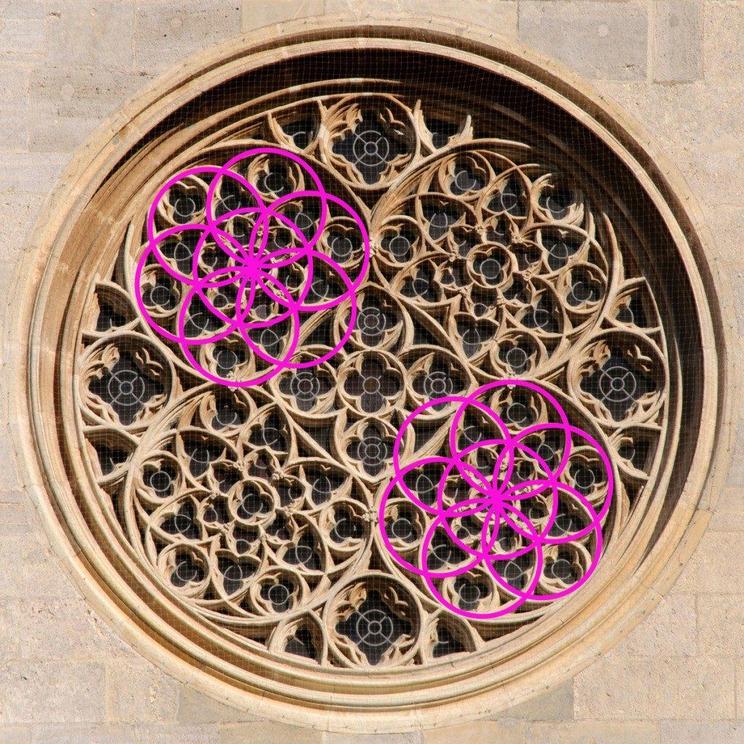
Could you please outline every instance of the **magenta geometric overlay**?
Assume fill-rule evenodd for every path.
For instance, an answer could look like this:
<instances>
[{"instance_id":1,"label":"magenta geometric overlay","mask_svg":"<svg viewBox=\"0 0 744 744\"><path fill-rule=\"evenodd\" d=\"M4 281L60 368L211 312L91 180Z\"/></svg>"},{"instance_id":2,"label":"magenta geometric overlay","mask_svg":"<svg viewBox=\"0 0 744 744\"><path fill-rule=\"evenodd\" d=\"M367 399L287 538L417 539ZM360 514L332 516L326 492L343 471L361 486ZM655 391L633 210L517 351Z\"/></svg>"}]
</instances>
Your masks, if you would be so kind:
<instances>
[{"instance_id":1,"label":"magenta geometric overlay","mask_svg":"<svg viewBox=\"0 0 744 744\"><path fill-rule=\"evenodd\" d=\"M177 173L160 188L150 206L147 219L147 245L137 264L134 280L135 297L142 316L160 336L179 345L185 358L198 373L215 383L232 387L247 387L264 383L283 370L317 366L337 353L353 332L358 311L356 291L366 276L370 258L369 236L361 216L344 200L327 192L315 170L300 156L278 147L257 147L235 155L222 166L196 166ZM314 314L335 308L349 301L348 327L334 347L308 361L291 361L300 343L302 323ZM307 187L267 200L234 166L245 167L255 156L289 160L300 168ZM231 379L209 371L194 355L195 348L240 338L247 354L255 355L268 366L248 379ZM163 198L171 189L194 177L208 182L203 219L156 230L156 215ZM331 205L346 218L351 218L361 236L363 255L356 276L352 277L319 245L329 222ZM175 329L162 327L144 300L143 272L154 260L171 280L182 286ZM194 246L189 269L182 271L161 252L165 242L190 238ZM275 357L254 338L266 329L288 328L289 340ZM309 300L317 274L333 275L341 290L330 299ZM186 335L190 307L196 299L201 313L210 314L213 328L198 334ZM293 217L285 213L288 204L301 199L304 211L312 204L317 219L301 227ZM240 206L217 214L215 194L225 182ZM228 222L238 216L248 216L251 234L241 241L228 231ZM297 286L289 286L280 279L281 271L291 265L303 269L303 281ZM227 288L233 295L228 308L215 302L210 295ZM206 246L225 255L207 267L201 256ZM292 235L285 245L275 245L270 234L278 232ZM260 304L263 315L254 312ZM264 307L274 309L267 316Z\"/></svg>"},{"instance_id":2,"label":"magenta geometric overlay","mask_svg":"<svg viewBox=\"0 0 744 744\"><path fill-rule=\"evenodd\" d=\"M381 539L394 560L404 569L421 577L432 595L445 609L467 618L485 620L510 614L527 603L552 601L578 590L595 572L603 546L602 523L610 507L614 491L614 473L607 453L591 435L570 423L562 406L551 393L534 383L516 378L487 383L467 396L448 396L428 401L409 414L400 427L393 446L393 477L380 498L378 520ZM257 147L235 155L222 166L196 166L177 173L160 188L150 205L146 222L147 244L137 263L134 280L135 299L143 318L160 336L179 345L186 360L203 378L231 388L261 385L283 370L313 367L331 358L342 348L354 330L358 310L356 292L368 273L371 245L364 221L347 202L326 191L316 171L300 156L278 147ZM307 187L267 200L235 167L247 165L253 157L268 157L290 161L300 168ZM350 309L346 329L332 348L305 361L292 361L299 347L303 322L318 312L329 311L347 302ZM265 366L248 379L229 379L207 369L195 356L193 349L239 338L248 353L260 358ZM431 518L417 549L415 563L402 556L387 533L386 512L390 499L402 497ZM208 184L202 219L156 230L157 211L169 191L193 178ZM503 387L518 388L540 397L549 412L549 422L518 427L503 420L483 399ZM473 573L482 572L504 591L505 600L481 611L456 605L441 592L442 582ZM454 404L445 445L447 455L432 455L401 463L405 440L438 409ZM363 253L354 278L322 248L333 205L334 212L352 221L361 238ZM143 272L154 264L181 287L174 330L161 325L144 299ZM568 587L546 580L546 549L581 542L591 542L581 573ZM595 454L603 471L601 496L591 501L568 477L569 461L577 449ZM285 324L289 338L278 355L272 355L251 336ZM465 416L474 411L487 418L491 432L465 444L460 443ZM441 474L427 501L409 487L411 479L434 465ZM193 246L185 269L162 253L164 244L189 237ZM334 275L341 290L332 297L309 301L314 280L320 274ZM193 301L212 318L212 328L188 336L186 330ZM215 195L226 181L238 206L215 213ZM285 207L299 200L318 217L301 226ZM560 445L548 456L528 440L549 433ZM236 217L248 217L249 234L241 241L227 225ZM283 268L299 267L304 281L290 286L280 278ZM436 554L443 541L458 554L458 561L442 562ZM475 537L452 525L470 517L480 526ZM567 503L579 518L565 526L556 522ZM518 580L504 569L520 562L527 567ZM233 300L217 305L213 296L228 287ZM204 263L205 247L222 254L221 260ZM475 463L479 454L488 454L493 464L485 469ZM501 539L508 534L517 547L504 551ZM534 522L532 504L540 501L539 518ZM276 231L291 237L277 244Z\"/></svg>"},{"instance_id":3,"label":"magenta geometric overlay","mask_svg":"<svg viewBox=\"0 0 744 744\"><path fill-rule=\"evenodd\" d=\"M526 380L506 379L485 384L467 396L449 396L431 400L416 408L403 422L393 445L394 476L380 499L378 523L382 540L397 563L408 571L422 577L433 597L446 609L463 617L485 620L512 613L527 602L550 602L578 590L594 573L602 551L602 522L610 507L614 490L613 466L604 450L591 435L570 423L562 406L546 389ZM400 495L432 519L417 549L415 564L404 558L391 542L386 523L386 511L389 500ZM487 573L506 594L503 604L485 612L458 606L444 596L437 584L451 577L462 577L473 571ZM541 397L550 412L551 423L537 423L520 429L506 422L481 399L504 387L520 388ZM401 451L407 436L414 437L415 424L425 424L422 414L449 404L455 404L445 445L448 455L430 455L401 464ZM591 534L591 557L578 578L566 588L551 588L545 577L545 549L585 540ZM566 477L569 462L575 450L595 453L604 471L603 492L595 505ZM462 446L459 441L467 413L476 412L490 420L488 437ZM429 465L442 475L426 501L407 485ZM449 548L456 549L459 559L455 566L430 566L443 561L436 559L434 539L440 548L443 538ZM471 517L481 526L476 538L465 536L451 522ZM569 504L580 519L567 529L557 524L560 506ZM507 576L506 565L520 560L531 567L519 582ZM561 444L549 456L533 443L547 432ZM538 527L532 522L530 507L539 499L544 508ZM479 452L489 455L494 464L485 471L473 463ZM503 552L498 540L507 533L519 544L516 548ZM520 475L518 465L528 463L528 476Z\"/></svg>"}]
</instances>

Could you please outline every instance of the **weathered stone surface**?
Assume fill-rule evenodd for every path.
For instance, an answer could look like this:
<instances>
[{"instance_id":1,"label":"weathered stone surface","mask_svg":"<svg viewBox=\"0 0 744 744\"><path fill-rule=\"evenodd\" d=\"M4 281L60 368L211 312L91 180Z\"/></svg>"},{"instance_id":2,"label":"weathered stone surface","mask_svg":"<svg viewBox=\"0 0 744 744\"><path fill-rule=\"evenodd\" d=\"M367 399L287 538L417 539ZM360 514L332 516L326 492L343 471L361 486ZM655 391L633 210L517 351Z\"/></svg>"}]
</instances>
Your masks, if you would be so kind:
<instances>
[{"instance_id":1,"label":"weathered stone surface","mask_svg":"<svg viewBox=\"0 0 744 744\"><path fill-rule=\"evenodd\" d=\"M216 728L212 726L137 725L68 725L61 726L34 726L31 744L218 744L218 733Z\"/></svg>"},{"instance_id":2,"label":"weathered stone surface","mask_svg":"<svg viewBox=\"0 0 744 744\"><path fill-rule=\"evenodd\" d=\"M323 15L324 9L324 0L276 0L271 3L265 3L248 1L242 4L242 30L248 32L266 25L294 19Z\"/></svg>"},{"instance_id":3,"label":"weathered stone surface","mask_svg":"<svg viewBox=\"0 0 744 744\"><path fill-rule=\"evenodd\" d=\"M99 2L95 0L44 0L46 47L47 60L52 63L62 62L65 66L76 65L92 65L122 69L131 69L133 58L133 43L134 11L133 4L128 2Z\"/></svg>"},{"instance_id":4,"label":"weathered stone surface","mask_svg":"<svg viewBox=\"0 0 744 744\"><path fill-rule=\"evenodd\" d=\"M703 536L695 552L687 565L685 565L680 576L673 589L675 593L680 592L702 594L734 594L742 592L741 571L737 561L732 558L744 552L744 532L717 532L707 531Z\"/></svg>"},{"instance_id":5,"label":"weathered stone surface","mask_svg":"<svg viewBox=\"0 0 744 744\"><path fill-rule=\"evenodd\" d=\"M389 734L350 734L328 733L324 734L323 744L421 744L423 736L421 732L413 732L411 733Z\"/></svg>"},{"instance_id":6,"label":"weathered stone surface","mask_svg":"<svg viewBox=\"0 0 744 744\"><path fill-rule=\"evenodd\" d=\"M109 721L141 723L175 721L178 709L178 683L148 662L133 662L129 660L107 665L106 673L107 695L107 709Z\"/></svg>"},{"instance_id":7,"label":"weathered stone surface","mask_svg":"<svg viewBox=\"0 0 744 744\"><path fill-rule=\"evenodd\" d=\"M542 721L571 719L573 712L573 683L567 683L546 692L508 709L496 716L488 716L499 720L506 719L518 719Z\"/></svg>"},{"instance_id":8,"label":"weathered stone surface","mask_svg":"<svg viewBox=\"0 0 744 744\"><path fill-rule=\"evenodd\" d=\"M744 723L723 722L662 721L660 725L660 744L702 744L706 742L725 744L744 744Z\"/></svg>"},{"instance_id":9,"label":"weathered stone surface","mask_svg":"<svg viewBox=\"0 0 744 744\"><path fill-rule=\"evenodd\" d=\"M700 657L670 658L663 656L656 658L631 658L616 650L575 677L575 714L577 719L613 720L622 719L654 720L663 719L721 719L734 717L735 707L733 661Z\"/></svg>"},{"instance_id":10,"label":"weathered stone surface","mask_svg":"<svg viewBox=\"0 0 744 744\"><path fill-rule=\"evenodd\" d=\"M25 726L21 727L13 726L0 726L0 741L4 744L31 744L32 738L32 731L30 727Z\"/></svg>"},{"instance_id":11,"label":"weathered stone surface","mask_svg":"<svg viewBox=\"0 0 744 744\"><path fill-rule=\"evenodd\" d=\"M652 27L654 31L652 41L652 74L655 81L667 83L696 80L702 78L703 68L702 40L703 36L702 22L703 4L697 0L654 0L652 7L653 16Z\"/></svg>"},{"instance_id":12,"label":"weathered stone surface","mask_svg":"<svg viewBox=\"0 0 744 744\"><path fill-rule=\"evenodd\" d=\"M287 744L291 742L302 742L302 744L330 744L323 741L323 734L319 731L285 724L277 722L263 721L257 721L249 724L221 725L219 731L219 744L243 744L254 741L263 744ZM345 744L351 744L349 737L344 739Z\"/></svg>"},{"instance_id":13,"label":"weathered stone surface","mask_svg":"<svg viewBox=\"0 0 744 744\"><path fill-rule=\"evenodd\" d=\"M27 659L31 665L45 659L74 660L99 660L104 652L109 657L116 658L129 650L90 609L80 597L68 595L64 598L29 599L21 598L0 600L0 660L16 660Z\"/></svg>"},{"instance_id":14,"label":"weathered stone surface","mask_svg":"<svg viewBox=\"0 0 744 744\"><path fill-rule=\"evenodd\" d=\"M565 722L546 724L536 724L530 729L531 742L542 744L656 744L658 737L657 725L649 722L633 721L624 722L606 721L583 721L579 722Z\"/></svg>"},{"instance_id":15,"label":"weathered stone surface","mask_svg":"<svg viewBox=\"0 0 744 744\"><path fill-rule=\"evenodd\" d=\"M684 594L678 594L664 597L647 619L641 622L621 644L622 653L634 656L666 657L683 656L694 656L697 652L697 612L694 598Z\"/></svg>"},{"instance_id":16,"label":"weathered stone surface","mask_svg":"<svg viewBox=\"0 0 744 744\"><path fill-rule=\"evenodd\" d=\"M621 80L643 79L646 74L648 10L644 2L596 2L592 0L554 0L550 3L539 0L523 0L519 7L519 39L541 53L559 60L577 72L588 77Z\"/></svg>"},{"instance_id":17,"label":"weathered stone surface","mask_svg":"<svg viewBox=\"0 0 744 744\"><path fill-rule=\"evenodd\" d=\"M183 61L184 57L215 43L225 40L241 33L241 6L239 0L181 0L177 5L167 0L150 0L136 3L134 51L135 70L149 74L162 70L168 65Z\"/></svg>"},{"instance_id":18,"label":"weathered stone surface","mask_svg":"<svg viewBox=\"0 0 744 744\"><path fill-rule=\"evenodd\" d=\"M179 722L186 723L235 722L256 720L256 716L249 711L242 711L221 703L188 686L182 685L179 690L178 712L177 717Z\"/></svg>"},{"instance_id":19,"label":"weathered stone surface","mask_svg":"<svg viewBox=\"0 0 744 744\"><path fill-rule=\"evenodd\" d=\"M475 721L473 722L451 727L443 727L425 731L423 740L425 744L481 744L485 742L497 742L501 744L522 744L530 740L528 737L529 723L520 721Z\"/></svg>"},{"instance_id":20,"label":"weathered stone surface","mask_svg":"<svg viewBox=\"0 0 744 744\"><path fill-rule=\"evenodd\" d=\"M29 528L28 509L28 505L24 503L4 503L5 494L0 492L0 537L13 534L18 535L22 535L28 532Z\"/></svg>"},{"instance_id":21,"label":"weathered stone surface","mask_svg":"<svg viewBox=\"0 0 744 744\"><path fill-rule=\"evenodd\" d=\"M0 667L0 723L49 722L69 723L88 722L103 722L105 718L105 677L103 665L96 663L84 663L38 660L32 664L26 660L3 663Z\"/></svg>"},{"instance_id":22,"label":"weathered stone surface","mask_svg":"<svg viewBox=\"0 0 744 744\"><path fill-rule=\"evenodd\" d=\"M703 594L697 597L700 652L707 656L719 656L727 658L744 657L744 594L715 595ZM739 584L738 588L741 592L744 588Z\"/></svg>"},{"instance_id":23,"label":"weathered stone surface","mask_svg":"<svg viewBox=\"0 0 744 744\"><path fill-rule=\"evenodd\" d=\"M0 5L0 59L24 61L34 61L42 57L46 52L46 36L44 32L44 9L41 0L26 0L22 3L15 0L4 0Z\"/></svg>"},{"instance_id":24,"label":"weathered stone surface","mask_svg":"<svg viewBox=\"0 0 744 744\"><path fill-rule=\"evenodd\" d=\"M509 37L516 36L518 23L518 3L514 0L439 0L434 4L429 0L381 0L373 4L360 3L353 0L325 0L325 12L355 18L373 17L381 15L404 18L408 16L426 19L432 16L456 19L458 24L468 23L484 27L496 34Z\"/></svg>"},{"instance_id":25,"label":"weathered stone surface","mask_svg":"<svg viewBox=\"0 0 744 744\"><path fill-rule=\"evenodd\" d=\"M744 457L744 410L740 413L732 467L701 545L671 595L609 656L577 676L574 698L571 684L504 712L502 721L478 722L411 735L356 737L321 733L280 723L242 722L251 717L174 683L124 644L85 604L36 523L32 506L16 508L28 499L19 481L6 430L0 431L0 588L0 742L6 744L228 744L398 743L599 744L737 744L744 741L744 729L732 718L744 718L744 584L736 557L744 552ZM322 10L322 0L279 0L268 5L248 0L141 0L0 0L0 215L0 256L7 268L22 260L26 235L69 155L99 121L162 69L207 46L245 30ZM720 262L735 291L722 312L744 334L744 279L741 153L744 131L741 103L744 98L744 4L739 0L648 3L652 13L651 59L648 63L646 2L578 0L522 1L520 40L585 76L644 125L681 172L700 203L714 237L709 259ZM453 29L473 22L500 34L517 35L517 1L380 0L372 5L348 0L325 0L325 11L354 18L376 13L454 16ZM0 277L0 292L6 305L14 273L6 269ZM703 54L694 53L702 17ZM0 404L0 418L7 418L6 394ZM735 345L728 354L742 358L742 350ZM738 708L733 707L736 680Z\"/></svg>"},{"instance_id":26,"label":"weathered stone surface","mask_svg":"<svg viewBox=\"0 0 744 744\"><path fill-rule=\"evenodd\" d=\"M11 569L0 572L0 597L8 598L68 597L73 589L71 581L56 558L43 543L44 537L33 532L28 532L22 535L9 535L0 540L0 561Z\"/></svg>"},{"instance_id":27,"label":"weathered stone surface","mask_svg":"<svg viewBox=\"0 0 744 744\"><path fill-rule=\"evenodd\" d=\"M56 153L32 153L17 152L3 154L3 178L5 187L34 193L45 194L50 191L68 160L69 156Z\"/></svg>"},{"instance_id":28,"label":"weathered stone surface","mask_svg":"<svg viewBox=\"0 0 744 744\"><path fill-rule=\"evenodd\" d=\"M16 189L8 189L0 192L0 256L4 262L15 261L23 252L25 240L28 236L31 227L38 215L40 207L44 199L44 194L33 191L24 191ZM0 482L3 490L11 490L19 486L19 482L16 476L11 477L3 463L4 456L0 453ZM6 161L6 156L2 155L4 165ZM6 452L9 448L3 447L2 452ZM15 465L10 473L15 473ZM1 471L5 471L4 479Z\"/></svg>"},{"instance_id":29,"label":"weathered stone surface","mask_svg":"<svg viewBox=\"0 0 744 744\"><path fill-rule=\"evenodd\" d=\"M744 531L744 487L732 486L722 489L716 509L711 518L709 529L719 531ZM737 312L739 331L744 337L744 304L742 304L741 313ZM742 277L737 277L740 282Z\"/></svg>"},{"instance_id":30,"label":"weathered stone surface","mask_svg":"<svg viewBox=\"0 0 744 744\"><path fill-rule=\"evenodd\" d=\"M744 76L744 46L741 41L744 36L744 3L728 0L706 0L703 4L704 24L703 58L705 79L725 79L739 82Z\"/></svg>"}]
</instances>

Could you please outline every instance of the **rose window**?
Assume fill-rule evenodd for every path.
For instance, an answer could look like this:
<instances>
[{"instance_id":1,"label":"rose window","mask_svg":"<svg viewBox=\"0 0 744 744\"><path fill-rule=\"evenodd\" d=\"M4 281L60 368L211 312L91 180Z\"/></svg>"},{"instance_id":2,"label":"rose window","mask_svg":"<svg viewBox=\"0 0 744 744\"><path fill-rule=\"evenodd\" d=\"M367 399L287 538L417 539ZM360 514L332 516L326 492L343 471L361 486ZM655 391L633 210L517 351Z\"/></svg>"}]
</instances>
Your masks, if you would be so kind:
<instances>
[{"instance_id":1,"label":"rose window","mask_svg":"<svg viewBox=\"0 0 744 744\"><path fill-rule=\"evenodd\" d=\"M440 704L459 675L464 696L500 686L547 662L534 648L570 654L565 640L581 617L598 617L624 593L668 525L685 518L683 486L707 440L699 386L715 391L695 266L679 227L680 207L653 189L645 170L627 166L630 153L537 80L531 85L501 69L479 69L452 50L391 52L384 37L371 34L364 55L335 40L300 63L277 52L270 67L250 66L198 91L121 152L76 219L67 244L74 277L62 289L48 338L59 339L61 359L50 378L60 427L45 436L58 443L72 495L63 512L76 515L82 551L126 607L146 606L136 621L229 685L318 705L327 689L338 710L403 706L408 693L423 706Z\"/></svg>"}]
</instances>

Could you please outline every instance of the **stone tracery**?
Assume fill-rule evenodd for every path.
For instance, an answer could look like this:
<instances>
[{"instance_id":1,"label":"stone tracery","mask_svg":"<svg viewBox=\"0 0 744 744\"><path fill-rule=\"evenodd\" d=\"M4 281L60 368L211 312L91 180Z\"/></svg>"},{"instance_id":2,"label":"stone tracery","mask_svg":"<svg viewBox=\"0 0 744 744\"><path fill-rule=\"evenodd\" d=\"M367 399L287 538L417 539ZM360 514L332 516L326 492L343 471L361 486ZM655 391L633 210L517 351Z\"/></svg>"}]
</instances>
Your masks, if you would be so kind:
<instances>
[{"instance_id":1,"label":"stone tracery","mask_svg":"<svg viewBox=\"0 0 744 744\"><path fill-rule=\"evenodd\" d=\"M340 96L294 103L293 108L251 117L238 137L231 133L186 165L215 168L249 147L290 148L316 167L327 191L354 206L369 227L372 252L369 271L357 291L358 316L351 323L344 303L318 312L299 332L295 360L312 368L280 370L259 389L229 390L203 383L179 348L138 320L132 289L135 266L145 244L143 214L133 216L121 256L90 297L79 362L81 420L99 483L132 548L178 598L211 621L277 653L290 653L326 666L415 665L474 650L539 617L545 608L530 605L509 620L492 619L489 627L444 613L421 581L396 565L382 545L375 522L380 498L391 477L390 461L398 427L409 413L433 398L468 394L488 381L518 376L551 387L578 426L595 434L617 465L616 499L602 526L609 545L646 494L656 457L668 393L665 339L652 294L609 216L594 203L578 175L541 160L538 150L510 141L475 137L469 116L447 120L420 101L392 95ZM209 201L210 180L163 192L162 224L176 231ZM358 262L364 250L355 223L337 212L319 250L341 264ZM266 156L243 176L261 193L280 198L297 190L299 174ZM204 367L220 378L246 373L252 359L238 346L226 343L205 356ZM413 545L426 529L425 514L395 502L388 516L393 539ZM602 472L590 455L579 452L565 475L581 493L602 487ZM142 291L142 302L165 318L179 306L172 289L154 275ZM477 582L450 588L452 602L475 614L494 599ZM418 433L434 451L444 446L442 410L424 411ZM285 199L295 225L311 232L321 217L303 197ZM545 414L516 392L503 413L514 425ZM582 563L578 559L552 577L557 588L576 582ZM177 240L169 259L177 264L193 259L195 245ZM274 358L286 347L289 331L281 328L264 347ZM485 423L475 415L464 419L463 434L476 440ZM415 492L425 494L436 486L435 473L419 472ZM251 229L236 214L225 231L238 238ZM214 190L226 206L240 196L223 183ZM195 333L209 332L209 320L193 313ZM321 298L334 291L330 280L311 289ZM561 528L569 532L578 515L565 513Z\"/></svg>"}]
</instances>

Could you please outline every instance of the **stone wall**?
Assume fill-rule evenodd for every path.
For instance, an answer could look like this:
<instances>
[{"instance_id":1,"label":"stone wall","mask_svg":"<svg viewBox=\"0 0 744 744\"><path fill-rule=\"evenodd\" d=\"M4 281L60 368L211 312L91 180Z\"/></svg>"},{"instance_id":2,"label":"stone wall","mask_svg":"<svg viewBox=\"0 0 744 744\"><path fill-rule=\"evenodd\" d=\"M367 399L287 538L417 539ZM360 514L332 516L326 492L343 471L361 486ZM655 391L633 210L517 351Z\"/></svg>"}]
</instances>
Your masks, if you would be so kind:
<instances>
[{"instance_id":1,"label":"stone wall","mask_svg":"<svg viewBox=\"0 0 744 744\"><path fill-rule=\"evenodd\" d=\"M711 260L723 289L725 324L744 333L744 175L744 0L378 0L368 4L352 0L142 0L0 0L0 185L0 293L6 325L14 305L12 281L17 264L24 260L24 242L69 155L106 116L168 67L208 45L258 27L291 18L329 13L363 17L369 9L399 16L453 15L460 25L479 24L567 65L635 117L675 162L698 201L713 238ZM100 743L260 744L439 744L479 742L558 744L744 743L744 457L735 457L707 531L674 587L624 641L569 683L494 718L450 729L395 735L354 736L316 732L258 719L215 702L163 673L131 649L89 608L51 548L29 497L21 490L8 429L8 392L0 397L0 724L0 744ZM744 451L744 411L739 400L731 413L735 450ZM732 345L728 367L732 375L742 348Z\"/></svg>"}]
</instances>

